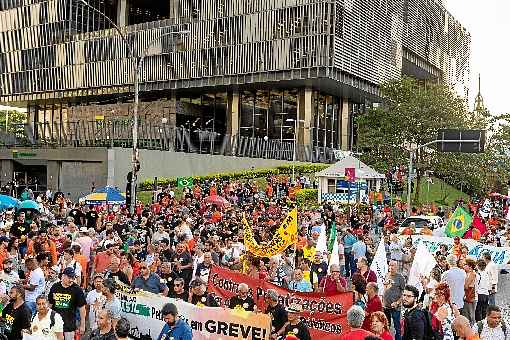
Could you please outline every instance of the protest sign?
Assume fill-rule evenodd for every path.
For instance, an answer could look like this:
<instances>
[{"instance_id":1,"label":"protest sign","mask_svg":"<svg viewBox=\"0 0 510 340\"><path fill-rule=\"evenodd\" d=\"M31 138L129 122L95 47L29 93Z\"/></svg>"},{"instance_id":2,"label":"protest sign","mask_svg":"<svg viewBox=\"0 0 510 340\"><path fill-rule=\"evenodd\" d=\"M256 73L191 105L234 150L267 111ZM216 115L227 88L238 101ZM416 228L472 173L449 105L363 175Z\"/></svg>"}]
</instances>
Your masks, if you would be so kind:
<instances>
[{"instance_id":1,"label":"protest sign","mask_svg":"<svg viewBox=\"0 0 510 340\"><path fill-rule=\"evenodd\" d=\"M490 253L493 261L496 265L503 266L507 264L510 260L510 247L498 247L484 244L471 239L461 239L461 243L467 246L468 250L468 256L478 259L486 252ZM413 245L417 246L418 244L423 243L431 254L435 254L441 244L445 244L448 248L448 252L450 253L454 242L453 238L428 236L422 235L412 235ZM403 242L408 236L401 236Z\"/></svg>"},{"instance_id":2,"label":"protest sign","mask_svg":"<svg viewBox=\"0 0 510 340\"><path fill-rule=\"evenodd\" d=\"M348 292L334 295L328 295L317 293L302 293L290 291L265 281L252 278L248 276L219 267L214 266L209 277L209 286L208 290L213 294L221 306L228 305L229 299L236 294L240 283L246 283L249 287L249 293L253 298L257 305L258 309L264 311L266 307L264 298L268 289L273 289L277 291L280 297L280 301L285 308L292 303L298 303L304 308L301 317L306 323L309 329L312 339L318 339L329 340L338 339L339 335L348 330L346 316L347 310L353 305L353 296L352 292Z\"/></svg>"},{"instance_id":3,"label":"protest sign","mask_svg":"<svg viewBox=\"0 0 510 340\"><path fill-rule=\"evenodd\" d=\"M420 293L420 295L424 288L421 282L421 276L428 277L433 269L437 263L434 257L428 250L423 243L417 244L417 248L412 265L409 273L408 284L409 285L417 287Z\"/></svg>"},{"instance_id":4,"label":"protest sign","mask_svg":"<svg viewBox=\"0 0 510 340\"><path fill-rule=\"evenodd\" d=\"M176 305L179 315L192 327L193 339L209 339L213 338L224 339L237 339L268 340L270 336L271 321L269 316L265 314L234 310L216 307L199 307L183 301L169 298L143 291L135 291L128 287L118 283L116 295L121 300L121 315L129 320L131 327L131 336L136 339L147 336L153 339L157 339L164 325L161 313L163 305L170 302Z\"/></svg>"},{"instance_id":5,"label":"protest sign","mask_svg":"<svg viewBox=\"0 0 510 340\"><path fill-rule=\"evenodd\" d=\"M293 209L287 216L281 224L273 236L272 240L267 244L258 244L254 237L253 230L245 218L243 218L244 236L244 244L247 251L259 257L271 257L284 251L288 247L296 242L297 236L297 209Z\"/></svg>"},{"instance_id":6,"label":"protest sign","mask_svg":"<svg viewBox=\"0 0 510 340\"><path fill-rule=\"evenodd\" d=\"M384 243L384 239L381 239L377 249L373 260L370 268L376 275L377 279L377 283L380 293L384 292L384 282L389 269L387 260L385 244Z\"/></svg>"}]
</instances>

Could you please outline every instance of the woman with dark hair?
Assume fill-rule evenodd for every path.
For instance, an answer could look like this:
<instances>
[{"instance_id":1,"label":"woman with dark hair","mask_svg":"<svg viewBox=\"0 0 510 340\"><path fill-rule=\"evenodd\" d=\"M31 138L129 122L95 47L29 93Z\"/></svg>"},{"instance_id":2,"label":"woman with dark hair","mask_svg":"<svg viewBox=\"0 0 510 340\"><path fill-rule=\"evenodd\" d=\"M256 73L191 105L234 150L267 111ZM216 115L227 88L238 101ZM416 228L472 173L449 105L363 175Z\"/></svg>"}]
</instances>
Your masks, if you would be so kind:
<instances>
[{"instance_id":1,"label":"woman with dark hair","mask_svg":"<svg viewBox=\"0 0 510 340\"><path fill-rule=\"evenodd\" d=\"M389 330L389 325L388 320L385 315L384 312L378 311L371 314L371 329L374 334L379 337L383 340L394 340L394 339Z\"/></svg>"},{"instance_id":2,"label":"woman with dark hair","mask_svg":"<svg viewBox=\"0 0 510 340\"><path fill-rule=\"evenodd\" d=\"M435 288L433 301L430 307L430 312L432 316L432 330L444 340L454 340L452 325L454 318L454 312L451 303L451 292L447 283L441 281Z\"/></svg>"}]
</instances>

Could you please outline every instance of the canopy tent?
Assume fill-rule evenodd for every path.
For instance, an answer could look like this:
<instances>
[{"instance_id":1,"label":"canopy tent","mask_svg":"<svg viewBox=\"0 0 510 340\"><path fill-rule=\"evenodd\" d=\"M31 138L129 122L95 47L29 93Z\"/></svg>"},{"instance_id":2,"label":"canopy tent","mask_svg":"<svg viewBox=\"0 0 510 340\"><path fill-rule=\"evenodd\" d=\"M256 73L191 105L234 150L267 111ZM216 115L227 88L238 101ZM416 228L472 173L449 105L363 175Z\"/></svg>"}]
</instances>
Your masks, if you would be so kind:
<instances>
[{"instance_id":1,"label":"canopy tent","mask_svg":"<svg viewBox=\"0 0 510 340\"><path fill-rule=\"evenodd\" d=\"M98 189L94 192L82 198L85 202L85 204L90 205L96 205L109 204L116 205L125 204L126 200L125 198L125 194L120 192L119 190L111 186L106 186Z\"/></svg>"},{"instance_id":2,"label":"canopy tent","mask_svg":"<svg viewBox=\"0 0 510 340\"><path fill-rule=\"evenodd\" d=\"M358 159L350 155L345 154L339 161L327 168L315 174L318 179L319 183L318 201L332 201L344 203L368 202L368 193L371 191L379 191L382 183L386 176L378 172ZM353 177L355 181L350 181L346 177L346 168L350 173L354 169Z\"/></svg>"}]
</instances>

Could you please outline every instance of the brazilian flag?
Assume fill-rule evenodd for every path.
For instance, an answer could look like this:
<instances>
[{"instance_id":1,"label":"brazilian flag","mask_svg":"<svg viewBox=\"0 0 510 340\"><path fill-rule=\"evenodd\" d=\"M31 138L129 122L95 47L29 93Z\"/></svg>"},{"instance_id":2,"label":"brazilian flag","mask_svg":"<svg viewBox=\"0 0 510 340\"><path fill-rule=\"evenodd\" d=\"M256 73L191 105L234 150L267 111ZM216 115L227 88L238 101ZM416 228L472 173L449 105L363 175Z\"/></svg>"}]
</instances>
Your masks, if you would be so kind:
<instances>
[{"instance_id":1,"label":"brazilian flag","mask_svg":"<svg viewBox=\"0 0 510 340\"><path fill-rule=\"evenodd\" d=\"M470 214L465 210L461 207L457 207L457 208L447 223L445 232L448 237L462 237L470 227L472 223L472 218Z\"/></svg>"},{"instance_id":2,"label":"brazilian flag","mask_svg":"<svg viewBox=\"0 0 510 340\"><path fill-rule=\"evenodd\" d=\"M177 186L178 188L193 187L193 177L178 177L177 180Z\"/></svg>"}]
</instances>

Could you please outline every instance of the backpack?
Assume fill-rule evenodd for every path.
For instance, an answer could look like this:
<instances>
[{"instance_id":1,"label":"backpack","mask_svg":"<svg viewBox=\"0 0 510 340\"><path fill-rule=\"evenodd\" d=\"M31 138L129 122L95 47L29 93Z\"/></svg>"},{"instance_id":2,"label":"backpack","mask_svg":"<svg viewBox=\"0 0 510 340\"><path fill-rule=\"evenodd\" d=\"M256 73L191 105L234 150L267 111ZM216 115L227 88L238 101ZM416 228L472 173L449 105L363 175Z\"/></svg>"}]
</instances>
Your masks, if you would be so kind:
<instances>
[{"instance_id":1,"label":"backpack","mask_svg":"<svg viewBox=\"0 0 510 340\"><path fill-rule=\"evenodd\" d=\"M442 329L438 331L433 329L432 324L432 316L430 312L428 310L422 309L421 311L424 317L425 321L424 338L422 339L427 340L438 340L443 339L443 335L441 333Z\"/></svg>"},{"instance_id":2,"label":"backpack","mask_svg":"<svg viewBox=\"0 0 510 340\"><path fill-rule=\"evenodd\" d=\"M480 336L483 330L484 326L484 325L483 321L479 321L475 324L477 324L478 334ZM501 327L504 334L505 338L507 337L507 330L506 325L502 319L501 323Z\"/></svg>"},{"instance_id":3,"label":"backpack","mask_svg":"<svg viewBox=\"0 0 510 340\"><path fill-rule=\"evenodd\" d=\"M52 329L55 324L55 316L56 312L54 310L50 310L50 324L49 328ZM34 318L35 320L36 315L35 313L32 317L31 321L33 322Z\"/></svg>"}]
</instances>

